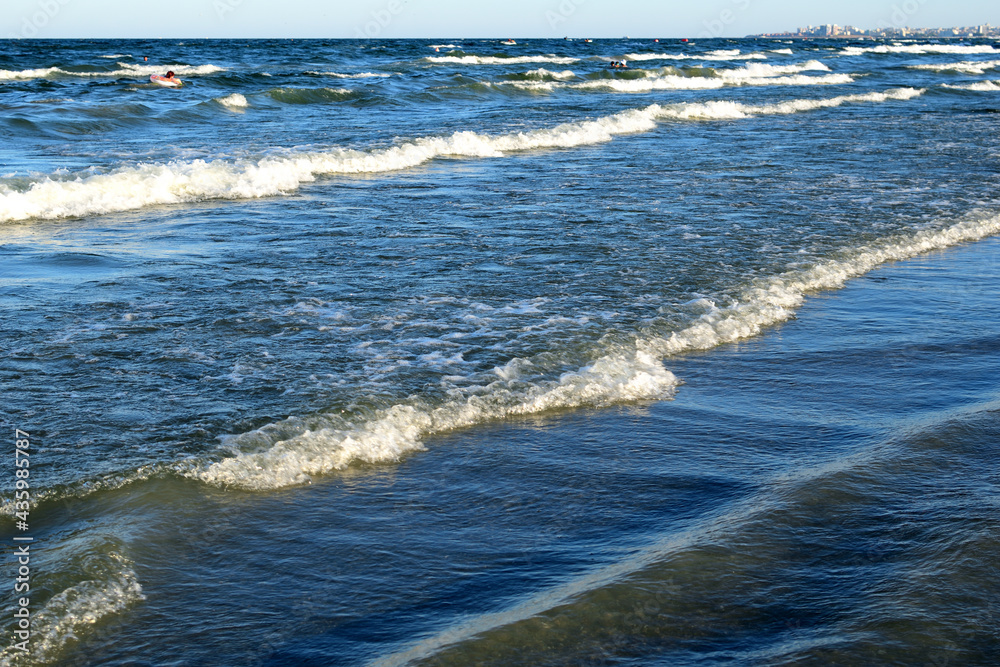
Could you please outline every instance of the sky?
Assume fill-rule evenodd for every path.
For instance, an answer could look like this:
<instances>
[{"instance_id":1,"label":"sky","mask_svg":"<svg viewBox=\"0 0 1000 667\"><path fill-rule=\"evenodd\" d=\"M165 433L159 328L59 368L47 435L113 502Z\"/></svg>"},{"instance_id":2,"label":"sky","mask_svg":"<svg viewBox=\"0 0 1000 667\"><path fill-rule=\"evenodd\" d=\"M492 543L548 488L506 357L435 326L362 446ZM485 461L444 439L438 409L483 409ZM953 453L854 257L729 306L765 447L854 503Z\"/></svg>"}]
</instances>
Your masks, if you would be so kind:
<instances>
[{"instance_id":1,"label":"sky","mask_svg":"<svg viewBox=\"0 0 1000 667\"><path fill-rule=\"evenodd\" d=\"M457 38L494 37L501 38L620 37L676 38L739 37L758 33L792 31L800 27L830 23L863 27L950 27L1000 23L1000 4L995 0L846 0L834 3L811 0L704 0L700 2L660 2L645 0L355 0L348 2L313 0L175 0L167 4L129 0L4 0L0 16L0 37L53 38Z\"/></svg>"}]
</instances>

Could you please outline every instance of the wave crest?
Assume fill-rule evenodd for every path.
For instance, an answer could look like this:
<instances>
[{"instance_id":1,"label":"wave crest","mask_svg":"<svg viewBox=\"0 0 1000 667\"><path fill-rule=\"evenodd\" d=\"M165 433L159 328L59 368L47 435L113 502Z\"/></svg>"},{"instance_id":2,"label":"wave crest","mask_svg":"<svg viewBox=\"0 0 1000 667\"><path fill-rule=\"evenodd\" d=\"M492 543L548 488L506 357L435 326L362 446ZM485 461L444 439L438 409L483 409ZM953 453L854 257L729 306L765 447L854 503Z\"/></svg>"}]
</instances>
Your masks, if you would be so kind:
<instances>
[{"instance_id":1,"label":"wave crest","mask_svg":"<svg viewBox=\"0 0 1000 667\"><path fill-rule=\"evenodd\" d=\"M0 221L61 218L139 209L148 206L219 199L249 199L288 193L324 174L379 173L409 168L443 156L500 157L508 152L547 148L565 148L606 142L619 135L649 131L661 120L734 119L757 115L797 113L851 103L872 103L910 99L924 92L916 89L896 89L881 93L869 93L814 100L802 99L767 105L750 105L733 102L689 103L633 109L594 120L567 123L550 128L493 136L463 130L448 136L415 139L387 149L360 151L340 149L272 155L256 160L181 161L125 167L103 174L86 173L68 177L49 176L26 185L0 182ZM328 89L331 99L350 92Z\"/></svg>"}]
</instances>

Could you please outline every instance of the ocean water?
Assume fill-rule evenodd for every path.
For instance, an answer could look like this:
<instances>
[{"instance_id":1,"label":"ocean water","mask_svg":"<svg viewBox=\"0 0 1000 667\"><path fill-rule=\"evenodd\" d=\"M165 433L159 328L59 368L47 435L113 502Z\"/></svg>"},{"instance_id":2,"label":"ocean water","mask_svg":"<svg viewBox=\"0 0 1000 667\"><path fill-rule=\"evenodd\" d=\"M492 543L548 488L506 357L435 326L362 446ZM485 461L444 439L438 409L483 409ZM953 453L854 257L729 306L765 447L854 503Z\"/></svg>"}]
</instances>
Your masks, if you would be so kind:
<instances>
[{"instance_id":1,"label":"ocean water","mask_svg":"<svg viewBox=\"0 0 1000 667\"><path fill-rule=\"evenodd\" d=\"M806 664L993 665L1000 662L1000 480L998 476L1000 333L1000 43L799 41L544 41L7 41L0 43L0 384L6 434L2 538L11 553L30 536L30 640L18 648L15 594L6 602L0 665L625 665ZM16 524L15 429L31 434L29 527ZM149 82L170 68L186 83L173 90ZM8 554L0 574L14 587L18 561Z\"/></svg>"}]
</instances>

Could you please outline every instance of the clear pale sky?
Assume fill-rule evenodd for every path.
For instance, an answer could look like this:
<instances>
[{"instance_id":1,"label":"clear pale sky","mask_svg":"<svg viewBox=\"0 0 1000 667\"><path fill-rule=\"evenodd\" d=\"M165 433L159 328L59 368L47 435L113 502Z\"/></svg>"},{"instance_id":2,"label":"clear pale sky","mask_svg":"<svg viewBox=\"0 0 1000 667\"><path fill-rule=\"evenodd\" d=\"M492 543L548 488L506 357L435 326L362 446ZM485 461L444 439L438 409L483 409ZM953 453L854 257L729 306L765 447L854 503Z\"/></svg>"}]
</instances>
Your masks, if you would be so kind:
<instances>
[{"instance_id":1,"label":"clear pale sky","mask_svg":"<svg viewBox=\"0 0 1000 667\"><path fill-rule=\"evenodd\" d=\"M700 2L657 2L649 0L355 0L351 2L325 2L321 0L177 0L167 3L133 0L1 0L0 37L79 38L236 37L348 38L361 36L390 38L535 37L739 37L754 33L786 31L805 26L832 23L862 27L950 27L1000 23L1000 4L995 0L846 0L839 2L780 0L704 0Z\"/></svg>"}]
</instances>

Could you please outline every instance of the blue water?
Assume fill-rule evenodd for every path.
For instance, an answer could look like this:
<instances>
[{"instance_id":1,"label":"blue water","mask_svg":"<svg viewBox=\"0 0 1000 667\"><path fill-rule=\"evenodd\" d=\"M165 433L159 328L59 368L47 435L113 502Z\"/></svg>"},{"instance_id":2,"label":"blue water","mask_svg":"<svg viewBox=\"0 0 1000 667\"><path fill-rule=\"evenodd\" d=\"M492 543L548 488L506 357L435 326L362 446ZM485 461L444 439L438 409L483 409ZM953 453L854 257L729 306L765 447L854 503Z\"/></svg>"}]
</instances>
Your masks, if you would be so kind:
<instances>
[{"instance_id":1,"label":"blue water","mask_svg":"<svg viewBox=\"0 0 1000 667\"><path fill-rule=\"evenodd\" d=\"M568 41L37 41L0 43L0 306L5 314L0 349L4 423L32 434L30 529L16 527L13 457L4 487L4 541L33 536L30 647L20 652L7 615L2 664L976 664L996 664L997 583L997 336L1000 46L992 42ZM185 84L175 90L149 82L170 68Z\"/></svg>"}]
</instances>

